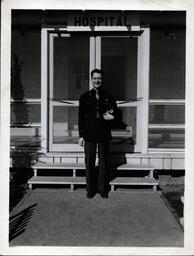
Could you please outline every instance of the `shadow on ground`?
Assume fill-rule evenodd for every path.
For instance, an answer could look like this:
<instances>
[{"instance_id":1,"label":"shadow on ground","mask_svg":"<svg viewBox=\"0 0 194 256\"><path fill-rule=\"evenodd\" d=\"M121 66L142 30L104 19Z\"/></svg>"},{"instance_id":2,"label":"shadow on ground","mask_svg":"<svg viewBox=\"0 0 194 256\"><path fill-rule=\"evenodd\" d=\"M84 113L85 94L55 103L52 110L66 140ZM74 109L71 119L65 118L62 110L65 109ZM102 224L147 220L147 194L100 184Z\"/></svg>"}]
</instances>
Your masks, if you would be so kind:
<instances>
[{"instance_id":1,"label":"shadow on ground","mask_svg":"<svg viewBox=\"0 0 194 256\"><path fill-rule=\"evenodd\" d=\"M9 242L16 238L16 237L20 235L25 231L29 221L30 221L31 218L37 204L33 204L20 212L14 215L9 218Z\"/></svg>"}]
</instances>

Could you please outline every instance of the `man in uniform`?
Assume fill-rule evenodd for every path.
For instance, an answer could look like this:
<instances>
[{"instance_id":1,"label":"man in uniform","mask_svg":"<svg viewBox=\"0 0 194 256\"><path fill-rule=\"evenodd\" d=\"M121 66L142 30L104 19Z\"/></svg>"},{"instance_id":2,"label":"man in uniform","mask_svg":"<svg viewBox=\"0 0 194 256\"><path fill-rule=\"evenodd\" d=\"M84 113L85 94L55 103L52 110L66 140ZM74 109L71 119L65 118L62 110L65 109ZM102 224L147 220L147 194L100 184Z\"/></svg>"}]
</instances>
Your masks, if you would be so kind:
<instances>
[{"instance_id":1,"label":"man in uniform","mask_svg":"<svg viewBox=\"0 0 194 256\"><path fill-rule=\"evenodd\" d=\"M79 140L78 144L81 146L84 146L85 155L86 173L86 180L87 198L93 198L98 191L102 198L108 198L108 162L109 142L111 139L111 122L115 117L117 110L116 102L113 96L104 89L102 83L103 76L102 71L98 69L94 69L91 73L91 80L93 85L92 89L80 96L79 105L79 119L78 123L79 127ZM98 147L99 168L97 174L95 169L96 155L96 151Z\"/></svg>"}]
</instances>

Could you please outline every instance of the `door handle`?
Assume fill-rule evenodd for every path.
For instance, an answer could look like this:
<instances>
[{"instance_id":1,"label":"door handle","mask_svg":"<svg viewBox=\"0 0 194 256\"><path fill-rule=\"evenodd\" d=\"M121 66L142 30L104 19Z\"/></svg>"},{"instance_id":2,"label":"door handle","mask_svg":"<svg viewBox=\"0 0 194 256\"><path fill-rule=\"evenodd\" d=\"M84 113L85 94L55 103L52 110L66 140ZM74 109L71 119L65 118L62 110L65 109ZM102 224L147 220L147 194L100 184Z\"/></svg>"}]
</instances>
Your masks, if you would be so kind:
<instances>
[{"instance_id":1,"label":"door handle","mask_svg":"<svg viewBox=\"0 0 194 256\"><path fill-rule=\"evenodd\" d=\"M140 98L132 99L128 100L119 102L117 104L119 105L129 103L140 101L144 98L142 97L138 97Z\"/></svg>"},{"instance_id":2,"label":"door handle","mask_svg":"<svg viewBox=\"0 0 194 256\"><path fill-rule=\"evenodd\" d=\"M70 104L70 105L74 104L74 103L70 101L57 99L51 98L48 100L62 103Z\"/></svg>"}]
</instances>

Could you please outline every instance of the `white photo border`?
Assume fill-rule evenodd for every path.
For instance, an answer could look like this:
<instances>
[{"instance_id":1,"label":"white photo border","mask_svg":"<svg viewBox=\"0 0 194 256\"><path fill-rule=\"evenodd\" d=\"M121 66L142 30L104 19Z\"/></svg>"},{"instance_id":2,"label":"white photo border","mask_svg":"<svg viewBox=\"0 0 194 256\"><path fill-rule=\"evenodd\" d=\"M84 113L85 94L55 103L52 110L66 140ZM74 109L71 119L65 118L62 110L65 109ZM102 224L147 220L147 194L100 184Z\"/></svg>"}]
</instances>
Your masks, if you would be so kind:
<instances>
[{"instance_id":1,"label":"white photo border","mask_svg":"<svg viewBox=\"0 0 194 256\"><path fill-rule=\"evenodd\" d=\"M0 211L0 254L3 255L194 255L194 202L193 198L194 192L194 117L194 1L190 0L118 0L46 0L1 0L1 79L0 102L0 155L1 159L0 164L1 169L0 174L0 200L1 204ZM48 247L29 247L27 246L9 247L8 238L9 204L9 167L10 157L9 153L10 145L10 79L11 45L11 9L38 9L42 10L49 9L58 10L62 9L69 10L74 10L79 9L86 10L114 10L169 11L186 11L186 102L185 149L185 192L184 215L184 247L176 248L178 247L56 247L52 246Z\"/></svg>"}]
</instances>

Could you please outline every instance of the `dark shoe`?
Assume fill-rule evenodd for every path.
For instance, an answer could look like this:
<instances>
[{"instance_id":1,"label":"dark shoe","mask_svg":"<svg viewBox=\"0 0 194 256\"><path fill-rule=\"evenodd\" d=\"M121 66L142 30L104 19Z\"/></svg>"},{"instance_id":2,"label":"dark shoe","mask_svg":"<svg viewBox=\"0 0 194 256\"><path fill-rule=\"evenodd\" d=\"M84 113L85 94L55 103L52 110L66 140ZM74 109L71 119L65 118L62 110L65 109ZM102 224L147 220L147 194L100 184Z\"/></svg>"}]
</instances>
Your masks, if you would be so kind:
<instances>
[{"instance_id":1,"label":"dark shoe","mask_svg":"<svg viewBox=\"0 0 194 256\"><path fill-rule=\"evenodd\" d=\"M87 194L87 198L91 198L90 199L94 197L96 193L94 191L93 193L89 192Z\"/></svg>"},{"instance_id":2,"label":"dark shoe","mask_svg":"<svg viewBox=\"0 0 194 256\"><path fill-rule=\"evenodd\" d=\"M102 192L101 197L107 199L108 197L108 193L103 193Z\"/></svg>"}]
</instances>

